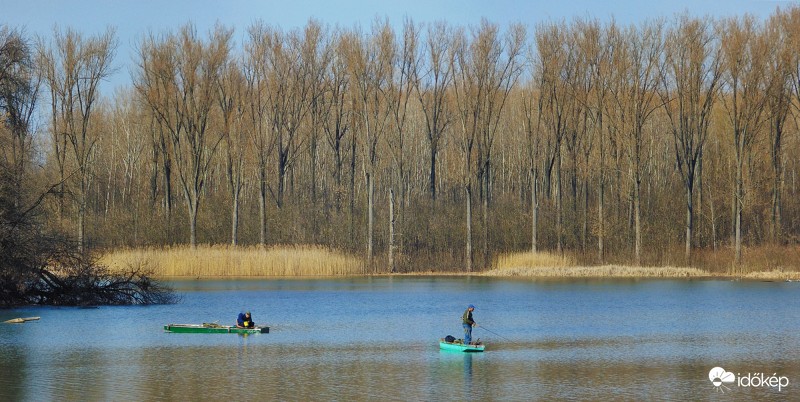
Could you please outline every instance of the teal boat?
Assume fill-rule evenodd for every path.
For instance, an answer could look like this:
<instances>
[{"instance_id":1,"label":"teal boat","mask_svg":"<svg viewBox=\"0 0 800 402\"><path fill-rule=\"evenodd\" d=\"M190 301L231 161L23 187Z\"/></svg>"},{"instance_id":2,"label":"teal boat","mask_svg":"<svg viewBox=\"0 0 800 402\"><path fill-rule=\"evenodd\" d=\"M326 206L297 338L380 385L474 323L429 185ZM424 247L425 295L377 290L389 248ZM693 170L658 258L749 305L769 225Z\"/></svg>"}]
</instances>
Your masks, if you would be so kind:
<instances>
[{"instance_id":1,"label":"teal boat","mask_svg":"<svg viewBox=\"0 0 800 402\"><path fill-rule=\"evenodd\" d=\"M440 349L443 350L463 352L483 352L485 348L485 344L474 344L466 345L460 340L453 342L447 342L443 337L440 341Z\"/></svg>"},{"instance_id":2,"label":"teal boat","mask_svg":"<svg viewBox=\"0 0 800 402\"><path fill-rule=\"evenodd\" d=\"M231 333L244 334L265 333L269 333L269 327L240 328L233 326L226 326L213 323L206 323L202 324L169 324L164 326L165 332L180 333Z\"/></svg>"}]
</instances>

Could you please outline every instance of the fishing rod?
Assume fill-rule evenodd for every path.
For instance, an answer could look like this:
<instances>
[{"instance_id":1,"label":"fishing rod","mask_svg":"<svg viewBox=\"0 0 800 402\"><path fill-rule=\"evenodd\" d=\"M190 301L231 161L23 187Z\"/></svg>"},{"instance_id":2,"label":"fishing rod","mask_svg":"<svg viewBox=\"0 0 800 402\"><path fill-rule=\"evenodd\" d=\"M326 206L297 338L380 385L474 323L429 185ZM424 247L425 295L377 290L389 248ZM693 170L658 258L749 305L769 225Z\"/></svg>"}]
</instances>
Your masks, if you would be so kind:
<instances>
[{"instance_id":1,"label":"fishing rod","mask_svg":"<svg viewBox=\"0 0 800 402\"><path fill-rule=\"evenodd\" d=\"M481 325L478 325L478 327L483 329L505 340L513 342L514 341L501 335Z\"/></svg>"}]
</instances>

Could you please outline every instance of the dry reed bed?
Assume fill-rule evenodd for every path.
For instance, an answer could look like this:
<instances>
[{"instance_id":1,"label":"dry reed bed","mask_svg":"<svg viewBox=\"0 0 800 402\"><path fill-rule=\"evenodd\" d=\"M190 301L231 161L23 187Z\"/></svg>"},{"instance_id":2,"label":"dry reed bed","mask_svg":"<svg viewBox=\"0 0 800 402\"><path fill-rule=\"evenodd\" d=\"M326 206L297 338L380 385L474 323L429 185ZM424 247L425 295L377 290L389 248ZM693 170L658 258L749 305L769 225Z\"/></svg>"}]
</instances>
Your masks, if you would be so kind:
<instances>
[{"instance_id":1,"label":"dry reed bed","mask_svg":"<svg viewBox=\"0 0 800 402\"><path fill-rule=\"evenodd\" d=\"M547 277L570 278L592 278L596 277L621 278L691 278L713 277L713 275L706 271L694 268L676 267L643 267L612 265L580 267L575 266L569 267L564 266L552 267L520 267L498 268L483 273L482 275L491 276Z\"/></svg>"},{"instance_id":2,"label":"dry reed bed","mask_svg":"<svg viewBox=\"0 0 800 402\"><path fill-rule=\"evenodd\" d=\"M264 249L260 247L200 246L194 249L187 246L163 248L121 249L110 251L102 257L100 262L113 270L141 266L151 269L156 277L227 278L250 277L291 277L367 275L363 259L321 246L300 245L296 246L275 246ZM644 267L617 265L589 266L577 266L573 257L541 252L535 253L525 252L498 255L492 270L473 274L484 276L556 278L701 278L726 277L759 280L800 280L800 272L779 270L757 272L719 273L688 267ZM465 275L457 272L428 272L427 275ZM409 275L426 275L423 271Z\"/></svg>"},{"instance_id":3,"label":"dry reed bed","mask_svg":"<svg viewBox=\"0 0 800 402\"><path fill-rule=\"evenodd\" d=\"M303 245L301 246L278 246L263 248L257 246L241 247L219 246L178 247L129 249L112 250L104 255L100 262L107 265L112 269L121 269L127 266L143 266L152 270L155 277L185 277L204 278L227 277L280 277L360 275L365 273L364 265L360 259L325 247Z\"/></svg>"},{"instance_id":4,"label":"dry reed bed","mask_svg":"<svg viewBox=\"0 0 800 402\"><path fill-rule=\"evenodd\" d=\"M613 265L595 266L576 266L575 260L571 257L543 252L504 253L497 258L495 268L482 274L486 276L554 277L569 278L611 277L662 278L711 277L710 273L696 268L676 267L644 267Z\"/></svg>"},{"instance_id":5,"label":"dry reed bed","mask_svg":"<svg viewBox=\"0 0 800 402\"><path fill-rule=\"evenodd\" d=\"M574 267L576 262L571 256L554 254L546 252L520 252L518 253L508 253L499 255L496 260L494 265L497 269L501 269L519 267Z\"/></svg>"},{"instance_id":6,"label":"dry reed bed","mask_svg":"<svg viewBox=\"0 0 800 402\"><path fill-rule=\"evenodd\" d=\"M800 272L780 269L763 270L754 272L749 270L737 272L732 270L724 273L711 272L700 268L666 266L662 267L647 267L616 265L590 266L576 266L575 260L570 257L542 252L534 253L526 252L505 254L498 257L494 269L488 271L481 274L487 276L508 276L554 278L716 278L720 277L739 278L758 280L800 280Z\"/></svg>"},{"instance_id":7,"label":"dry reed bed","mask_svg":"<svg viewBox=\"0 0 800 402\"><path fill-rule=\"evenodd\" d=\"M776 270L771 271L752 272L743 276L747 279L770 280L779 280L800 281L800 272L793 271L789 272L782 271Z\"/></svg>"}]
</instances>

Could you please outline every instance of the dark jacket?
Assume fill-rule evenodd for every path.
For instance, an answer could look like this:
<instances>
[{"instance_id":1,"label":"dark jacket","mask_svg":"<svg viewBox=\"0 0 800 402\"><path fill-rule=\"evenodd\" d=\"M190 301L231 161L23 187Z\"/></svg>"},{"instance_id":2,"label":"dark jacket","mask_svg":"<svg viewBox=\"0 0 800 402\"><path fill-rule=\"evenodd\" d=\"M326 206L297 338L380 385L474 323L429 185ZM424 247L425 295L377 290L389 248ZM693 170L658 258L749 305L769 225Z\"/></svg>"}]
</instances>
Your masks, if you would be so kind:
<instances>
[{"instance_id":1,"label":"dark jacket","mask_svg":"<svg viewBox=\"0 0 800 402\"><path fill-rule=\"evenodd\" d=\"M463 324L474 325L475 323L472 316L472 312L468 309L463 313L462 320Z\"/></svg>"},{"instance_id":2,"label":"dark jacket","mask_svg":"<svg viewBox=\"0 0 800 402\"><path fill-rule=\"evenodd\" d=\"M246 313L241 313L238 315L237 322L237 326L241 327L245 327L249 328L254 327L254 323L252 320L252 316L248 319L245 314Z\"/></svg>"}]
</instances>

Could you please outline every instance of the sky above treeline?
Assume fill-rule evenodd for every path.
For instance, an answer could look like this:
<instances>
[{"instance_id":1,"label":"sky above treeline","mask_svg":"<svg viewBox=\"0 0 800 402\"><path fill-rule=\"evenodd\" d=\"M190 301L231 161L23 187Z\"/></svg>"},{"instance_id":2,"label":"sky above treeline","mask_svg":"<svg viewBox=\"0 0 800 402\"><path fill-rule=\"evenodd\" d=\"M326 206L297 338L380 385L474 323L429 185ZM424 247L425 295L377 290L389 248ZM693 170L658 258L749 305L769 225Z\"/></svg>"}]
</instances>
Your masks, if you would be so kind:
<instances>
[{"instance_id":1,"label":"sky above treeline","mask_svg":"<svg viewBox=\"0 0 800 402\"><path fill-rule=\"evenodd\" d=\"M0 0L0 23L23 30L28 34L51 38L54 26L74 28L86 35L101 33L109 26L115 27L119 44L115 61L116 71L104 86L106 94L114 88L130 85L130 72L134 65L135 50L142 37L148 32L161 33L173 32L188 22L194 23L199 33L208 32L217 22L235 29L235 40L240 43L244 40L247 27L259 19L287 30L304 26L311 17L331 26L351 27L358 24L367 29L377 17L386 18L398 28L407 16L419 23L443 20L453 25L469 26L478 24L483 17L504 27L517 21L531 27L542 22L568 20L578 17L589 17L607 21L613 18L619 23L628 25L655 18L671 18L677 13L687 12L699 16L726 17L748 14L764 20L779 7L800 4L800 0L620 0L529 0L365 0L345 1L325 0L261 1L227 0L214 1L210 0Z\"/></svg>"}]
</instances>

